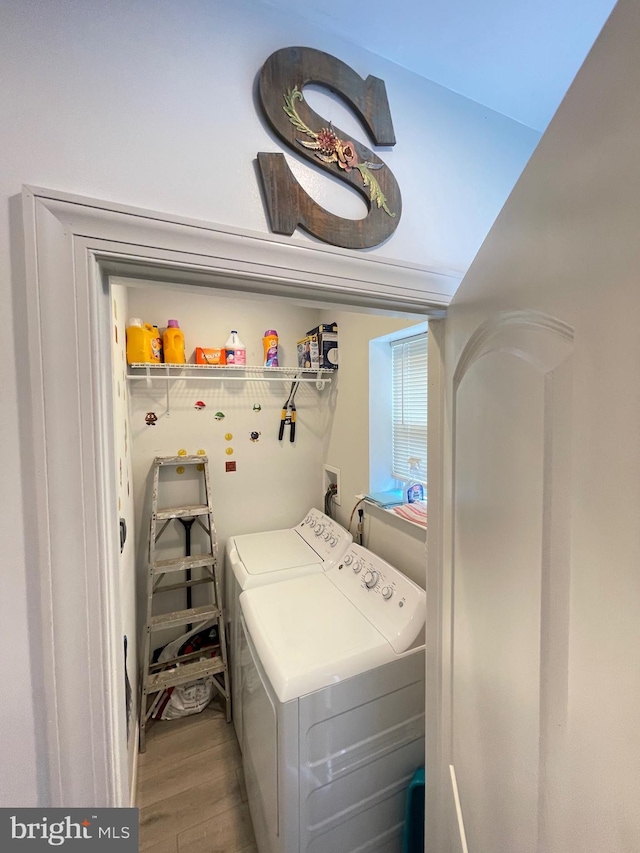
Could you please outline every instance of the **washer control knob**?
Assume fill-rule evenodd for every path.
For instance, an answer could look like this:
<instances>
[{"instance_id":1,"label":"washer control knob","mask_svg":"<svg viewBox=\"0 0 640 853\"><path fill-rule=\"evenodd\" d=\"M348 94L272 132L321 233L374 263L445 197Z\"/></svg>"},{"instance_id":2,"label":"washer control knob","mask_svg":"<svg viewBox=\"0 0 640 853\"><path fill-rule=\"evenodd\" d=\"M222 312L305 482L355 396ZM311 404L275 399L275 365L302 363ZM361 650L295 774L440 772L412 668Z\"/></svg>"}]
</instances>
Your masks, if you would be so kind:
<instances>
[{"instance_id":1,"label":"washer control knob","mask_svg":"<svg viewBox=\"0 0 640 853\"><path fill-rule=\"evenodd\" d=\"M337 538L334 536L332 536L330 542L331 547L335 547L337 543Z\"/></svg>"},{"instance_id":2,"label":"washer control knob","mask_svg":"<svg viewBox=\"0 0 640 853\"><path fill-rule=\"evenodd\" d=\"M316 524L315 520L313 518L309 518L308 521L309 526L313 529L314 527L315 529Z\"/></svg>"},{"instance_id":3,"label":"washer control knob","mask_svg":"<svg viewBox=\"0 0 640 853\"><path fill-rule=\"evenodd\" d=\"M364 582L366 587L370 589L375 587L379 577L379 573L374 570L369 570L366 574L364 578Z\"/></svg>"},{"instance_id":4,"label":"washer control knob","mask_svg":"<svg viewBox=\"0 0 640 853\"><path fill-rule=\"evenodd\" d=\"M394 591L392 587L387 586L382 589L382 595L383 599L388 600L392 597Z\"/></svg>"},{"instance_id":5,"label":"washer control knob","mask_svg":"<svg viewBox=\"0 0 640 853\"><path fill-rule=\"evenodd\" d=\"M321 524L320 523L315 531L315 535L319 538L322 534L324 529L324 525Z\"/></svg>"},{"instance_id":6,"label":"washer control knob","mask_svg":"<svg viewBox=\"0 0 640 853\"><path fill-rule=\"evenodd\" d=\"M348 553L349 554L346 554L344 558L344 564L349 565L353 562L353 558L352 554Z\"/></svg>"},{"instance_id":7,"label":"washer control knob","mask_svg":"<svg viewBox=\"0 0 640 853\"><path fill-rule=\"evenodd\" d=\"M327 543L330 539L331 538L330 533L329 534L328 532L324 534L324 538Z\"/></svg>"},{"instance_id":8,"label":"washer control knob","mask_svg":"<svg viewBox=\"0 0 640 853\"><path fill-rule=\"evenodd\" d=\"M354 563L353 567L353 571L358 574L361 570L363 566L363 562L362 560L358 560Z\"/></svg>"}]
</instances>

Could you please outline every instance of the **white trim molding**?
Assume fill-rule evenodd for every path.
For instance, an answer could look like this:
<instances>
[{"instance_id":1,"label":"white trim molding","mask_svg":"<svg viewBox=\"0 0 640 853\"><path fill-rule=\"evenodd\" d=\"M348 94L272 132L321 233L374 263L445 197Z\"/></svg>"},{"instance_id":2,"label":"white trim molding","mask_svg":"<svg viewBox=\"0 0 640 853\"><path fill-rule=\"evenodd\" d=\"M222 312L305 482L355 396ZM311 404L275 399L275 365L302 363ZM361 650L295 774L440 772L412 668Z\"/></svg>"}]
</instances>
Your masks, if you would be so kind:
<instances>
[{"instance_id":1,"label":"white trim molding","mask_svg":"<svg viewBox=\"0 0 640 853\"><path fill-rule=\"evenodd\" d=\"M364 254L230 228L28 186L22 197L26 260L26 328L16 330L28 340L29 392L21 403L25 432L24 492L37 517L36 531L29 544L31 569L36 576L42 621L41 649L34 648L44 679L37 687L44 710L48 788L43 806L126 806L131 802L127 766L123 660L119 626L118 539L111 397L109 275L293 296L376 309L441 315L460 281L457 275Z\"/></svg>"}]
</instances>

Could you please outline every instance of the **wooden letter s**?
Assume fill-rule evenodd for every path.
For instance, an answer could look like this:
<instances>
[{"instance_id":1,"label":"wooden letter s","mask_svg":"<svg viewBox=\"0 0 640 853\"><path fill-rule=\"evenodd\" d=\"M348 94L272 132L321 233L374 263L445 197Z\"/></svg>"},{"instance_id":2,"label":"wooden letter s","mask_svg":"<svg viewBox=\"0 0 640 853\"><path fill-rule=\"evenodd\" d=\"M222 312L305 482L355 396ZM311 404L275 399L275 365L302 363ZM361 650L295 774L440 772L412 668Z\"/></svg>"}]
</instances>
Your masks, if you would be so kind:
<instances>
[{"instance_id":1,"label":"wooden letter s","mask_svg":"<svg viewBox=\"0 0 640 853\"><path fill-rule=\"evenodd\" d=\"M288 166L284 155L259 152L258 163L271 229L276 233L290 235L300 226L319 239L336 246L356 249L373 247L384 241L396 230L401 214L401 193L393 173L373 152L328 122L312 110L303 98L303 88L308 82L323 85L344 98L355 111L376 145L394 146L395 139L384 81L371 76L364 80L342 61L318 50L302 47L290 47L278 50L267 59L261 71L259 83L259 99L266 118L277 135L294 151L352 186L364 197L369 209L366 218L353 220L331 214L311 198L296 180Z\"/></svg>"}]
</instances>

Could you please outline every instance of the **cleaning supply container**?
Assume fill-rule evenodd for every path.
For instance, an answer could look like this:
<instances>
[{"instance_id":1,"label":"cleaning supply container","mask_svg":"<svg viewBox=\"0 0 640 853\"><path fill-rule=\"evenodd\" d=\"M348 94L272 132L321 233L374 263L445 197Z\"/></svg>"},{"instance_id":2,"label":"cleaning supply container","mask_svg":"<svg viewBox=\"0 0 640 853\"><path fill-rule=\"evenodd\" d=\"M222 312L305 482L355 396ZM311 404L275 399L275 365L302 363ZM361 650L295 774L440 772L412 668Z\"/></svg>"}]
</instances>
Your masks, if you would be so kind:
<instances>
[{"instance_id":1,"label":"cleaning supply container","mask_svg":"<svg viewBox=\"0 0 640 853\"><path fill-rule=\"evenodd\" d=\"M407 503L412 503L424 500L424 488L419 479L419 467L421 460L418 458L409 458L409 480L404 488L404 501Z\"/></svg>"},{"instance_id":2,"label":"cleaning supply container","mask_svg":"<svg viewBox=\"0 0 640 853\"><path fill-rule=\"evenodd\" d=\"M264 361L264 367L278 367L278 333L274 330L266 330L263 337Z\"/></svg>"},{"instance_id":3,"label":"cleaning supply container","mask_svg":"<svg viewBox=\"0 0 640 853\"><path fill-rule=\"evenodd\" d=\"M184 334L180 328L177 320L173 319L168 319L167 326L163 334L163 354L165 363L182 364L186 363L185 352L185 343Z\"/></svg>"},{"instance_id":4,"label":"cleaning supply container","mask_svg":"<svg viewBox=\"0 0 640 853\"><path fill-rule=\"evenodd\" d=\"M246 348L239 338L237 330L232 330L228 339L225 345L225 358L227 366L242 366L246 365Z\"/></svg>"},{"instance_id":5,"label":"cleaning supply container","mask_svg":"<svg viewBox=\"0 0 640 853\"><path fill-rule=\"evenodd\" d=\"M138 318L130 318L126 330L126 354L128 364L141 363L150 363L159 361L159 357L155 356L153 343L157 330L149 324L143 322Z\"/></svg>"},{"instance_id":6,"label":"cleaning supply container","mask_svg":"<svg viewBox=\"0 0 640 853\"><path fill-rule=\"evenodd\" d=\"M163 360L163 356L162 337L158 327L154 325L148 325L151 330L151 343L152 361L156 363L161 363Z\"/></svg>"},{"instance_id":7,"label":"cleaning supply container","mask_svg":"<svg viewBox=\"0 0 640 853\"><path fill-rule=\"evenodd\" d=\"M402 853L423 853L424 849L425 792L425 767L420 767L414 772L407 794L406 810L402 844Z\"/></svg>"}]
</instances>

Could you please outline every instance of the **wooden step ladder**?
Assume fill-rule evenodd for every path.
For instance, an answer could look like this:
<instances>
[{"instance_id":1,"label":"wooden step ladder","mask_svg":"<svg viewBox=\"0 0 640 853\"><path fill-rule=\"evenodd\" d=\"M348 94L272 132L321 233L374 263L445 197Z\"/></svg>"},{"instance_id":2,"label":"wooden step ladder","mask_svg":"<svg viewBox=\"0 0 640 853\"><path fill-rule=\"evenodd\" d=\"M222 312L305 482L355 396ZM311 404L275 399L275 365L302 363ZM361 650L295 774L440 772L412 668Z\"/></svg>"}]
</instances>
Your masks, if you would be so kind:
<instances>
[{"instance_id":1,"label":"wooden step ladder","mask_svg":"<svg viewBox=\"0 0 640 853\"><path fill-rule=\"evenodd\" d=\"M225 701L227 722L231 721L231 700L224 616L222 611L217 562L217 542L212 503L208 458L204 455L190 456L156 456L153 463L153 490L149 542L149 565L147 585L146 619L143 636L143 663L139 743L141 753L146 750L146 727L166 689L212 675L214 686ZM203 649L159 663L150 662L152 634L160 630L184 626L199 626L204 629L211 621L217 625L220 656L203 658L207 651ZM160 475L162 467L196 465L203 475L205 503L159 509L159 493L163 479ZM206 532L208 553L161 560L157 542L174 519L193 519ZM181 589L188 590L197 585L209 585L211 602L205 605L153 616L153 603L160 593ZM166 575L185 571L185 579L171 584L159 584ZM191 572L200 568L202 577L191 579ZM152 694L156 694L155 700L149 701Z\"/></svg>"}]
</instances>

